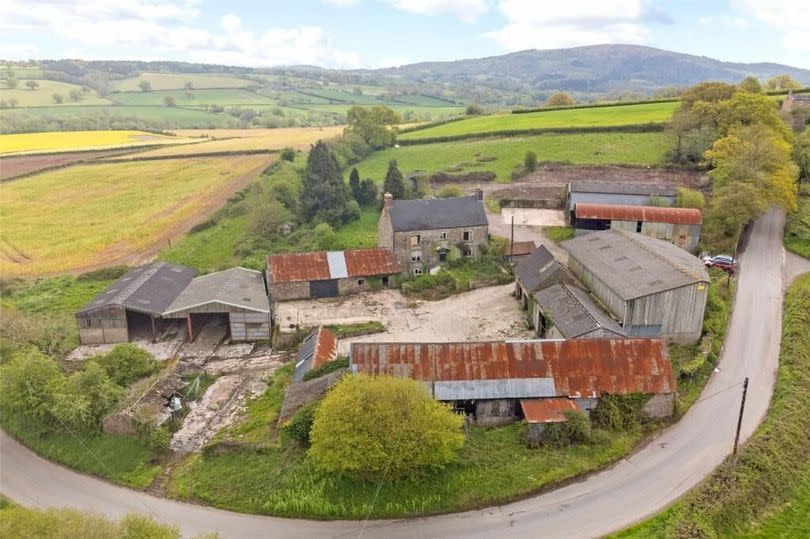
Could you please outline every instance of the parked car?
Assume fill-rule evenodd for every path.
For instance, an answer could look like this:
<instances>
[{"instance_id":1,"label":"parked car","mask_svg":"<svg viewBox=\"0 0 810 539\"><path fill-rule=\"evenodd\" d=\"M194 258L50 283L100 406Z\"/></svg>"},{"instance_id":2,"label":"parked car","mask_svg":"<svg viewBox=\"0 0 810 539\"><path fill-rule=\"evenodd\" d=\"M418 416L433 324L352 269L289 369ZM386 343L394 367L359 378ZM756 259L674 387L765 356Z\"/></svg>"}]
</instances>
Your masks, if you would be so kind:
<instances>
[{"instance_id":1,"label":"parked car","mask_svg":"<svg viewBox=\"0 0 810 539\"><path fill-rule=\"evenodd\" d=\"M730 273L735 272L737 261L731 255L717 255L715 256L704 256L702 260L707 267L714 267Z\"/></svg>"}]
</instances>

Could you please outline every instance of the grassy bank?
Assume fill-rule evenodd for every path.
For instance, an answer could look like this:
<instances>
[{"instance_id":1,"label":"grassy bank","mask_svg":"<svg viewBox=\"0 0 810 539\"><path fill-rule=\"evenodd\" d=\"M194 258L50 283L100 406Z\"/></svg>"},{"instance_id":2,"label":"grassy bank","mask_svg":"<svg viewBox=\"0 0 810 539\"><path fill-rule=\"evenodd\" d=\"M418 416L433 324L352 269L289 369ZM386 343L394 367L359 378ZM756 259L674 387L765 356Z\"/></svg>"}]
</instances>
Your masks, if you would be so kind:
<instances>
[{"instance_id":1,"label":"grassy bank","mask_svg":"<svg viewBox=\"0 0 810 539\"><path fill-rule=\"evenodd\" d=\"M798 202L799 206L797 211L788 215L787 219L784 244L786 248L806 258L810 258L810 185L805 184L799 193Z\"/></svg>"},{"instance_id":2,"label":"grassy bank","mask_svg":"<svg viewBox=\"0 0 810 539\"><path fill-rule=\"evenodd\" d=\"M672 537L798 537L807 535L810 510L810 416L807 412L810 401L810 275L798 279L785 298L782 341L777 381L768 417L736 455L728 457L707 480L666 511L642 524L618 534L621 538Z\"/></svg>"}]
</instances>

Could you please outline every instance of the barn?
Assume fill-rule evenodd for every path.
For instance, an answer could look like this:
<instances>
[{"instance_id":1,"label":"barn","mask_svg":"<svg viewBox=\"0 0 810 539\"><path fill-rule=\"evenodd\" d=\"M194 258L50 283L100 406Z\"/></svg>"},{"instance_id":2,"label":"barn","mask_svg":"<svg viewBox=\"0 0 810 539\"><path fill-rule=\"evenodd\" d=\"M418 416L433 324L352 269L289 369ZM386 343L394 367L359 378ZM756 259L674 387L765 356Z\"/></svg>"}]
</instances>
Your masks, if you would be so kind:
<instances>
[{"instance_id":1,"label":"barn","mask_svg":"<svg viewBox=\"0 0 810 539\"><path fill-rule=\"evenodd\" d=\"M162 314L192 280L196 274L196 270L186 267L163 262L155 262L131 270L114 282L76 313L80 342L84 344L102 344L126 342L133 339L144 338L155 340L165 325L165 321L161 320Z\"/></svg>"},{"instance_id":2,"label":"barn","mask_svg":"<svg viewBox=\"0 0 810 539\"><path fill-rule=\"evenodd\" d=\"M543 288L559 282L575 283L576 279L572 273L555 259L553 255L546 247L541 245L530 254L519 261L514 269L515 281L515 297L520 301L523 309L533 309L532 297L533 293ZM534 313L530 312L530 319L534 317Z\"/></svg>"},{"instance_id":3,"label":"barn","mask_svg":"<svg viewBox=\"0 0 810 539\"><path fill-rule=\"evenodd\" d=\"M189 340L193 340L200 328L208 322L219 321L226 327L231 341L238 342L267 340L271 338L270 308L262 274L258 271L238 267L194 278L187 286L164 311L163 317L167 319L184 319L187 325Z\"/></svg>"},{"instance_id":4,"label":"barn","mask_svg":"<svg viewBox=\"0 0 810 539\"><path fill-rule=\"evenodd\" d=\"M505 424L522 417L520 401L528 399L545 401L549 399L564 399L573 401L577 409L587 412L593 409L604 394L648 393L650 397L642 409L642 413L651 417L666 417L673 413L676 385L664 342L656 339L584 339L580 340L543 340L446 343L399 343L353 342L350 346L350 371L375 375L382 374L409 378L424 382L427 389L437 400L452 403L455 408L473 416L479 425Z\"/></svg>"},{"instance_id":5,"label":"barn","mask_svg":"<svg viewBox=\"0 0 810 539\"><path fill-rule=\"evenodd\" d=\"M275 302L299 299L334 297L371 290L377 286L387 287L391 277L402 272L401 267L392 251L382 248L371 248L340 251L325 251L271 255L267 257L266 279L270 298Z\"/></svg>"},{"instance_id":6,"label":"barn","mask_svg":"<svg viewBox=\"0 0 810 539\"><path fill-rule=\"evenodd\" d=\"M336 359L337 355L337 338L330 330L321 326L311 332L304 340L299 349L298 359L295 366L293 377L293 382L301 382L306 373Z\"/></svg>"},{"instance_id":7,"label":"barn","mask_svg":"<svg viewBox=\"0 0 810 539\"><path fill-rule=\"evenodd\" d=\"M562 243L569 253L569 268L607 309L618 319L625 333L631 336L661 337L683 344L691 344L700 340L708 293L709 275L701 260L669 242L621 230L606 230L579 237Z\"/></svg>"},{"instance_id":8,"label":"barn","mask_svg":"<svg viewBox=\"0 0 810 539\"><path fill-rule=\"evenodd\" d=\"M538 291L533 295L534 302L532 326L540 338L554 339L597 338L619 338L625 335L620 325L597 305L585 290L567 283L559 282Z\"/></svg>"},{"instance_id":9,"label":"barn","mask_svg":"<svg viewBox=\"0 0 810 539\"><path fill-rule=\"evenodd\" d=\"M671 185L651 183L596 181L570 181L567 186L565 196L565 214L569 224L575 205L582 203L643 206L650 205L651 199L656 198L669 205L675 205L677 194L677 186Z\"/></svg>"},{"instance_id":10,"label":"barn","mask_svg":"<svg viewBox=\"0 0 810 539\"><path fill-rule=\"evenodd\" d=\"M702 222L702 215L699 209L664 207L620 205L586 203L579 203L574 206L571 218L571 224L578 236L602 230L617 229L638 233L655 238L668 241L689 252L695 252L699 245Z\"/></svg>"}]
</instances>

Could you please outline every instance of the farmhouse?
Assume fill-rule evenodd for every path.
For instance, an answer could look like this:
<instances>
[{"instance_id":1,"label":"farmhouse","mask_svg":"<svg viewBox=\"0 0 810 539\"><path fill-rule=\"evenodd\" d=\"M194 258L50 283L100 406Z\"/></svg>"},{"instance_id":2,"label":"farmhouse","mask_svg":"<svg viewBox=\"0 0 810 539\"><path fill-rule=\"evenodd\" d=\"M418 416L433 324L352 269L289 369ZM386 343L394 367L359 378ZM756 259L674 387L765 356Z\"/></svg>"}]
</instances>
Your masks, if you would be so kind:
<instances>
[{"instance_id":1,"label":"farmhouse","mask_svg":"<svg viewBox=\"0 0 810 539\"><path fill-rule=\"evenodd\" d=\"M565 211L566 219L570 222L574 208L577 204L584 203L644 206L649 205L653 197L660 199L669 204L674 204L676 200L677 190L675 186L660 184L650 184L630 182L576 181L568 182L565 195Z\"/></svg>"},{"instance_id":2,"label":"farmhouse","mask_svg":"<svg viewBox=\"0 0 810 539\"><path fill-rule=\"evenodd\" d=\"M270 308L262 274L257 271L238 267L194 278L163 313L165 319L185 319L187 324L189 340L193 340L199 328L210 320L221 320L229 330L230 339L237 342L248 341L269 340L271 336Z\"/></svg>"},{"instance_id":3,"label":"farmhouse","mask_svg":"<svg viewBox=\"0 0 810 539\"><path fill-rule=\"evenodd\" d=\"M543 288L559 282L575 283L576 279L570 271L554 259L553 255L546 247L542 245L524 259L520 260L514 270L515 280L515 297L520 301L523 308L528 309L533 307L531 299L533 293ZM530 319L534 317L533 313L530 313Z\"/></svg>"},{"instance_id":4,"label":"farmhouse","mask_svg":"<svg viewBox=\"0 0 810 539\"><path fill-rule=\"evenodd\" d=\"M540 338L554 339L597 338L616 338L626 336L620 325L597 305L586 291L576 286L560 282L537 291L533 296L535 304L532 310L532 326Z\"/></svg>"},{"instance_id":5,"label":"farmhouse","mask_svg":"<svg viewBox=\"0 0 810 539\"><path fill-rule=\"evenodd\" d=\"M668 242L620 230L605 230L567 241L562 244L569 252L569 268L618 320L627 334L633 336L663 337L681 343L695 343L700 339L708 292L709 277L706 269L699 259Z\"/></svg>"},{"instance_id":6,"label":"farmhouse","mask_svg":"<svg viewBox=\"0 0 810 539\"><path fill-rule=\"evenodd\" d=\"M160 319L163 313L192 280L196 274L196 270L182 266L170 264L166 262L155 262L131 270L114 282L76 313L80 342L84 344L101 344L125 342L135 338L145 338L156 339L164 324Z\"/></svg>"},{"instance_id":7,"label":"farmhouse","mask_svg":"<svg viewBox=\"0 0 810 539\"><path fill-rule=\"evenodd\" d=\"M782 103L782 111L791 112L795 110L810 110L810 95L804 94L794 94L791 90Z\"/></svg>"},{"instance_id":8,"label":"farmhouse","mask_svg":"<svg viewBox=\"0 0 810 539\"><path fill-rule=\"evenodd\" d=\"M378 224L378 245L394 252L404 271L414 275L422 275L454 256L478 257L488 240L488 222L483 203L483 193L479 190L476 195L442 199L394 200L390 193L384 194L384 204Z\"/></svg>"},{"instance_id":9,"label":"farmhouse","mask_svg":"<svg viewBox=\"0 0 810 539\"><path fill-rule=\"evenodd\" d=\"M447 402L473 416L479 425L494 425L507 423L519 418L522 412L518 404L523 399L555 400L548 406L559 407L558 399L572 400L579 410L588 412L594 408L602 396L612 394L642 393L652 395L641 411L651 417L665 417L673 414L675 382L664 341L651 339L585 339L581 340L545 340L448 343L398 343L352 342L350 348L350 370L374 375L383 374L410 378L424 382L428 390L438 400Z\"/></svg>"},{"instance_id":10,"label":"farmhouse","mask_svg":"<svg viewBox=\"0 0 810 539\"><path fill-rule=\"evenodd\" d=\"M304 376L307 372L337 358L337 338L331 331L324 327L320 326L309 334L301 344L293 376L293 381L298 382L302 381Z\"/></svg>"},{"instance_id":11,"label":"farmhouse","mask_svg":"<svg viewBox=\"0 0 810 539\"><path fill-rule=\"evenodd\" d=\"M376 248L341 251L326 251L272 255L267 257L266 279L269 297L275 302L298 299L334 297L371 290L372 281L376 281L381 287L388 287L390 276L400 274L403 268L389 249Z\"/></svg>"},{"instance_id":12,"label":"farmhouse","mask_svg":"<svg viewBox=\"0 0 810 539\"><path fill-rule=\"evenodd\" d=\"M699 209L586 203L576 203L573 208L570 221L578 236L601 230L616 229L639 233L655 238L668 241L689 252L693 252L697 250L701 232L702 216Z\"/></svg>"}]
</instances>

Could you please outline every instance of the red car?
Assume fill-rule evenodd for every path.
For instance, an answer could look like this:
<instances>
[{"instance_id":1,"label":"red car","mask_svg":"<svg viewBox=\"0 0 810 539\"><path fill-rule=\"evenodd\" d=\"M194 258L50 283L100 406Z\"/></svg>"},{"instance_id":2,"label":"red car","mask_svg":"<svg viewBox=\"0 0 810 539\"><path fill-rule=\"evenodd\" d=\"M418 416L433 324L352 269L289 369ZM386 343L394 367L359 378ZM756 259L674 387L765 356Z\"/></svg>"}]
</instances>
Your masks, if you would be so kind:
<instances>
[{"instance_id":1,"label":"red car","mask_svg":"<svg viewBox=\"0 0 810 539\"><path fill-rule=\"evenodd\" d=\"M728 255L718 255L716 256L707 256L703 258L704 264L708 267L713 267L731 273L735 272L737 262L734 258Z\"/></svg>"}]
</instances>

